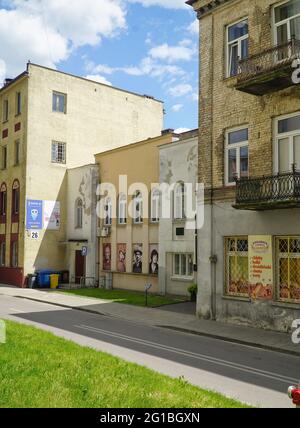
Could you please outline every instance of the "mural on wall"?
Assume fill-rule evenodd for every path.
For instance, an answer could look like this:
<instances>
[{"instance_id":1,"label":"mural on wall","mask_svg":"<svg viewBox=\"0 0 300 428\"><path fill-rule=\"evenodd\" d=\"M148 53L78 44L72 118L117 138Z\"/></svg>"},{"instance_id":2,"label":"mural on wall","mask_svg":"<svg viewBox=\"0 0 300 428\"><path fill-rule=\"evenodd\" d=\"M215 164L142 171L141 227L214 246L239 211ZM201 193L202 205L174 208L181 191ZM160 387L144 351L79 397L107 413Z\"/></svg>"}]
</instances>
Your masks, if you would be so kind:
<instances>
[{"instance_id":1,"label":"mural on wall","mask_svg":"<svg viewBox=\"0 0 300 428\"><path fill-rule=\"evenodd\" d=\"M86 215L90 216L92 211L92 193L91 195L92 181L91 174L90 172L86 172L81 181L79 188L79 193L83 201L83 205L84 211Z\"/></svg>"},{"instance_id":2,"label":"mural on wall","mask_svg":"<svg viewBox=\"0 0 300 428\"><path fill-rule=\"evenodd\" d=\"M134 244L133 247L133 273L142 273L142 267L143 249L143 245L141 244Z\"/></svg>"},{"instance_id":3,"label":"mural on wall","mask_svg":"<svg viewBox=\"0 0 300 428\"><path fill-rule=\"evenodd\" d=\"M272 299L273 295L273 274L272 251L272 236L249 236L249 293L251 298L256 299Z\"/></svg>"},{"instance_id":4,"label":"mural on wall","mask_svg":"<svg viewBox=\"0 0 300 428\"><path fill-rule=\"evenodd\" d=\"M123 273L127 272L126 271L126 244L118 244L117 247L117 271Z\"/></svg>"},{"instance_id":5,"label":"mural on wall","mask_svg":"<svg viewBox=\"0 0 300 428\"><path fill-rule=\"evenodd\" d=\"M106 271L111 271L111 244L107 243L109 244L103 244L103 270Z\"/></svg>"},{"instance_id":6,"label":"mural on wall","mask_svg":"<svg viewBox=\"0 0 300 428\"><path fill-rule=\"evenodd\" d=\"M158 244L150 244L149 247L149 273L154 275L158 275L159 265L158 263L159 259Z\"/></svg>"}]
</instances>

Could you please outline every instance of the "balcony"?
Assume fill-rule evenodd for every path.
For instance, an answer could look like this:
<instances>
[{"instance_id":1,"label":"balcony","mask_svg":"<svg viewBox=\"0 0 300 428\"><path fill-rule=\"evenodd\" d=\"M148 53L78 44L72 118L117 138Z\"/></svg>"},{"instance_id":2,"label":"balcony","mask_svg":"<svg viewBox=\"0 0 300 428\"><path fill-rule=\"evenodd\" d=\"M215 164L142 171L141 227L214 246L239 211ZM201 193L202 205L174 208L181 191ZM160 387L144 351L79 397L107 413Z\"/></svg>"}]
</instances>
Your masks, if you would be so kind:
<instances>
[{"instance_id":1,"label":"balcony","mask_svg":"<svg viewBox=\"0 0 300 428\"><path fill-rule=\"evenodd\" d=\"M233 206L235 209L260 211L277 209L300 208L300 171L296 171L294 167L292 172L283 173L271 176L266 176L255 178L244 178L236 180L236 202Z\"/></svg>"},{"instance_id":2,"label":"balcony","mask_svg":"<svg viewBox=\"0 0 300 428\"><path fill-rule=\"evenodd\" d=\"M300 42L294 38L286 44L279 45L239 61L239 73L237 79L236 89L250 94L260 96L287 88L293 85L292 76L293 71L292 64L294 59L300 58Z\"/></svg>"}]
</instances>

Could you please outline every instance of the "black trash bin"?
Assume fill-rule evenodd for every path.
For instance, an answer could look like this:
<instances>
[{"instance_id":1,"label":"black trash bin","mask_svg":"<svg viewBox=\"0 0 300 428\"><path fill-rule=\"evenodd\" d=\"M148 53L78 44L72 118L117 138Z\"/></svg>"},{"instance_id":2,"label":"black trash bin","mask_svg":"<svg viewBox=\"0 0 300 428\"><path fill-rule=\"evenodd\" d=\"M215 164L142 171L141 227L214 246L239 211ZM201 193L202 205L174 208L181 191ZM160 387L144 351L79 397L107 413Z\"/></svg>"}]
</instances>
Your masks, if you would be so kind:
<instances>
[{"instance_id":1,"label":"black trash bin","mask_svg":"<svg viewBox=\"0 0 300 428\"><path fill-rule=\"evenodd\" d=\"M32 289L36 287L37 283L37 275L33 274L29 274L28 277L28 288L31 288Z\"/></svg>"}]
</instances>

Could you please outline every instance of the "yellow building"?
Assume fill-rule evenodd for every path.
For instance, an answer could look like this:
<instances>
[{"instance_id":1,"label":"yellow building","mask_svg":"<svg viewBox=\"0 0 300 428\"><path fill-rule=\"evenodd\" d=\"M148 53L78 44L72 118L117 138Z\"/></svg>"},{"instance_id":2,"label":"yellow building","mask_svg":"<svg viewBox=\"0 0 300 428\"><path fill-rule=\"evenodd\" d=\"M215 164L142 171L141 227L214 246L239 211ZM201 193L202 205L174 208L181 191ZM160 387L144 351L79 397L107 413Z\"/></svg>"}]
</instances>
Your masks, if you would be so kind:
<instances>
[{"instance_id":1,"label":"yellow building","mask_svg":"<svg viewBox=\"0 0 300 428\"><path fill-rule=\"evenodd\" d=\"M120 148L100 153L95 156L96 161L99 165L100 189L99 213L101 217L99 221L99 263L100 277L116 288L143 291L146 284L152 284L151 292L158 292L159 238L159 146L173 142L174 136L173 131L164 131L161 136L143 141ZM123 184L120 185L120 176L123 176ZM111 185L115 192L108 186Z\"/></svg>"},{"instance_id":2,"label":"yellow building","mask_svg":"<svg viewBox=\"0 0 300 428\"><path fill-rule=\"evenodd\" d=\"M148 96L143 96L29 63L26 71L16 78L8 81L0 90L0 158L1 162L0 181L0 282L22 286L27 275L41 269L64 270L68 264L66 247L60 243L66 242L68 214L67 205L67 170L94 163L94 153L122 146L160 134L163 120L163 103Z\"/></svg>"}]
</instances>

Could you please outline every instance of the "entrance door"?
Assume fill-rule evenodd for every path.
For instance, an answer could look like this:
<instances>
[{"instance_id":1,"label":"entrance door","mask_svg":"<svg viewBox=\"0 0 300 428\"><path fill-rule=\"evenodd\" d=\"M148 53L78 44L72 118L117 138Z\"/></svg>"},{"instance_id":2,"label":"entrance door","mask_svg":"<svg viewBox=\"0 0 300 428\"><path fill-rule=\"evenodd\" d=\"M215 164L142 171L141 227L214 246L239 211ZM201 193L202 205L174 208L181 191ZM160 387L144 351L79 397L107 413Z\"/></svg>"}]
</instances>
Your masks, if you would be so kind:
<instances>
[{"instance_id":1,"label":"entrance door","mask_svg":"<svg viewBox=\"0 0 300 428\"><path fill-rule=\"evenodd\" d=\"M80 279L85 276L85 258L82 254L82 252L81 250L77 250L75 256L75 282L76 284L80 284Z\"/></svg>"}]
</instances>

